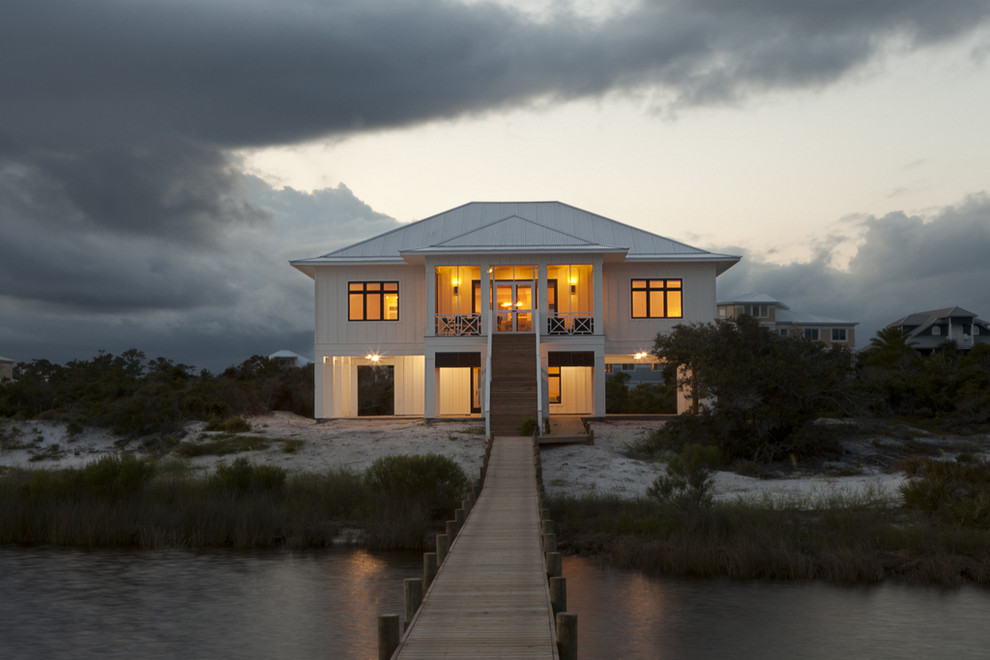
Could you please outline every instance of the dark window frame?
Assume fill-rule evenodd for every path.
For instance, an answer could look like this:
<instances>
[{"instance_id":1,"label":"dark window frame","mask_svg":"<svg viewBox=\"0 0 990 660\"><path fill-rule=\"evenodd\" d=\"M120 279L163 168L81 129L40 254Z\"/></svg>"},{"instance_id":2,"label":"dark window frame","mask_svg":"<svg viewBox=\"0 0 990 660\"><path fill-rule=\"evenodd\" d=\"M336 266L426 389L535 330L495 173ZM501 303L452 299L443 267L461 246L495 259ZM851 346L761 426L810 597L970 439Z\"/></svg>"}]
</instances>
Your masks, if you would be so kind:
<instances>
[{"instance_id":1,"label":"dark window frame","mask_svg":"<svg viewBox=\"0 0 990 660\"><path fill-rule=\"evenodd\" d=\"M683 278L635 278L630 280L630 310L632 319L648 319L683 318L684 295ZM661 292L663 300L663 309L661 314L655 314L651 307L651 294L655 292ZM672 315L668 313L670 307L669 298L672 292L680 293L680 314ZM636 302L637 292L645 297L645 315L636 316ZM667 282L676 282L678 286L668 286ZM657 287L652 284L654 282L662 282L661 286Z\"/></svg>"},{"instance_id":2,"label":"dark window frame","mask_svg":"<svg viewBox=\"0 0 990 660\"><path fill-rule=\"evenodd\" d=\"M399 282L395 280L383 281L377 280L373 281L349 281L347 290L348 312L348 322L395 322L400 320L401 315ZM394 319L385 318L386 304L386 294L395 293L396 299L396 315ZM368 318L368 298L375 295L379 296L378 318ZM354 318L352 314L353 308L351 302L352 296L361 296L362 300L361 309L362 318ZM367 285L377 285L381 288L375 290L369 290ZM362 285L362 290L353 290L353 285ZM394 290L386 289L386 285L394 285Z\"/></svg>"}]
</instances>

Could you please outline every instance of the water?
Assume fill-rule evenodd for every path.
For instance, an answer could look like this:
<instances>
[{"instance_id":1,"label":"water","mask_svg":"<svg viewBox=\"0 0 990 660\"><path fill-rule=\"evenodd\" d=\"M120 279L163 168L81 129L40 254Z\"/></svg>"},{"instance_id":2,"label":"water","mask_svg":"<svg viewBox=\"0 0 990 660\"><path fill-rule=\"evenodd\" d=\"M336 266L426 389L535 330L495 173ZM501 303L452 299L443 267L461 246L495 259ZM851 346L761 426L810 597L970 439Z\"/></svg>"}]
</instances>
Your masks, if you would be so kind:
<instances>
[{"instance_id":1,"label":"water","mask_svg":"<svg viewBox=\"0 0 990 660\"><path fill-rule=\"evenodd\" d=\"M304 553L286 552L253 553L166 551L159 552L85 551L44 548L27 549L0 547L0 658L217 658L302 658L367 659L376 657L376 621L379 613L402 613L402 579L421 576L421 555L369 553L361 550ZM777 583L651 578L638 572L599 568L594 561L565 557L569 609L578 613L581 659L726 658L986 658L990 652L990 591L973 587L950 590L893 584L845 588L819 583Z\"/></svg>"}]
</instances>

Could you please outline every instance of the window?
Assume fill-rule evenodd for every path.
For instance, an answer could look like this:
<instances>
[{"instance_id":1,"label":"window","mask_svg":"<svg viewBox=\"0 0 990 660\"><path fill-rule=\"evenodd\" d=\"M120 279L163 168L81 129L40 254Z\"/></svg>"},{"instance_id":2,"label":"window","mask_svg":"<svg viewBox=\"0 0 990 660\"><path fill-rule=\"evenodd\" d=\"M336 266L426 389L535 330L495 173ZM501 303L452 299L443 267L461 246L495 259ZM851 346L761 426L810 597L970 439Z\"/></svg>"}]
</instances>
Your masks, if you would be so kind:
<instances>
[{"instance_id":1,"label":"window","mask_svg":"<svg viewBox=\"0 0 990 660\"><path fill-rule=\"evenodd\" d=\"M718 318L723 319L727 318L727 308L723 306L719 306L718 309Z\"/></svg>"},{"instance_id":2,"label":"window","mask_svg":"<svg viewBox=\"0 0 990 660\"><path fill-rule=\"evenodd\" d=\"M561 404L561 380L560 367L548 367L548 385L549 403L554 404Z\"/></svg>"},{"instance_id":3,"label":"window","mask_svg":"<svg viewBox=\"0 0 990 660\"><path fill-rule=\"evenodd\" d=\"M819 329L817 328L804 328L804 338L812 340L819 340L820 336Z\"/></svg>"},{"instance_id":4,"label":"window","mask_svg":"<svg viewBox=\"0 0 990 660\"><path fill-rule=\"evenodd\" d=\"M782 337L788 337L789 335L789 330L786 328L780 328L779 331L779 335Z\"/></svg>"},{"instance_id":5,"label":"window","mask_svg":"<svg viewBox=\"0 0 990 660\"><path fill-rule=\"evenodd\" d=\"M934 336L937 336L941 335L941 328L938 326L933 326L931 330L931 334Z\"/></svg>"},{"instance_id":6,"label":"window","mask_svg":"<svg viewBox=\"0 0 990 660\"><path fill-rule=\"evenodd\" d=\"M398 282L392 282L350 282L348 288L349 315L347 320L354 321L399 320L398 299Z\"/></svg>"},{"instance_id":7,"label":"window","mask_svg":"<svg viewBox=\"0 0 990 660\"><path fill-rule=\"evenodd\" d=\"M847 342L847 328L831 328L831 342Z\"/></svg>"},{"instance_id":8,"label":"window","mask_svg":"<svg viewBox=\"0 0 990 660\"><path fill-rule=\"evenodd\" d=\"M682 281L678 279L633 279L631 283L632 305L632 318L682 318Z\"/></svg>"},{"instance_id":9,"label":"window","mask_svg":"<svg viewBox=\"0 0 990 660\"><path fill-rule=\"evenodd\" d=\"M768 305L747 305L745 308L745 313L755 318L768 318L769 316Z\"/></svg>"}]
</instances>

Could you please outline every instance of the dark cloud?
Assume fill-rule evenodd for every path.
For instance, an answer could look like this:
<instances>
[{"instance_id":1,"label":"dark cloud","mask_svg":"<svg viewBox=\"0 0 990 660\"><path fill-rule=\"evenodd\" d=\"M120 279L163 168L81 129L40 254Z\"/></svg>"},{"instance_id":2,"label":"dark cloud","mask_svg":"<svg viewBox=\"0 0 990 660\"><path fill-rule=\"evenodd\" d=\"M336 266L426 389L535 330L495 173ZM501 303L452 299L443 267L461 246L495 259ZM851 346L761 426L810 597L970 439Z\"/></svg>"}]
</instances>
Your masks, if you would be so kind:
<instances>
[{"instance_id":1,"label":"dark cloud","mask_svg":"<svg viewBox=\"0 0 990 660\"><path fill-rule=\"evenodd\" d=\"M676 0L644 2L600 23L562 13L538 23L506 8L484 3L466 5L446 0L371 2L360 0L264 2L126 2L119 0L39 0L29 3L7 3L0 14L0 118L8 140L59 146L143 141L149 136L182 137L225 146L283 143L322 135L406 124L517 105L541 97L574 98L645 86L657 87L676 102L693 103L734 99L754 90L827 84L884 51L893 41L919 47L957 37L986 22L990 8L984 0L929 0L797 2L774 0L741 3L730 0Z\"/></svg>"},{"instance_id":2,"label":"dark cloud","mask_svg":"<svg viewBox=\"0 0 990 660\"><path fill-rule=\"evenodd\" d=\"M990 319L990 261L985 256L990 253L990 196L980 194L926 217L908 216L899 212L883 216L862 218L856 223L863 232L862 243L844 271L830 266L840 241L823 244L814 258L807 262L780 265L748 257L719 278L719 299L726 299L749 293L769 293L796 310L835 318L858 321L857 344L865 345L877 330L911 312L959 305L985 319Z\"/></svg>"}]
</instances>

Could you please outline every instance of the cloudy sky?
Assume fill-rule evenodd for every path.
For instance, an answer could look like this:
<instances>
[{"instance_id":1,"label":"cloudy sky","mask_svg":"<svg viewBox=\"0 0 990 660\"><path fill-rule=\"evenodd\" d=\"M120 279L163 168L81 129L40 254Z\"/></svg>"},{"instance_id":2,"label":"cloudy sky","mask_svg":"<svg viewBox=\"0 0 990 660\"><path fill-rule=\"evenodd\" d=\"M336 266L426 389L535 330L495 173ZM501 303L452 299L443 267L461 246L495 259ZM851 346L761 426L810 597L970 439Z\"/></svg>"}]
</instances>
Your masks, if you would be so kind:
<instances>
[{"instance_id":1,"label":"cloudy sky","mask_svg":"<svg viewBox=\"0 0 990 660\"><path fill-rule=\"evenodd\" d=\"M212 371L285 348L312 355L312 282L287 265L290 258L309 257L472 200L560 200L692 245L745 256L719 280L719 297L766 291L798 310L859 321L860 345L885 324L911 311L957 304L990 319L990 4L987 0L656 0L643 2L474 0L33 0L0 6L0 356L65 361L133 348Z\"/></svg>"}]
</instances>

